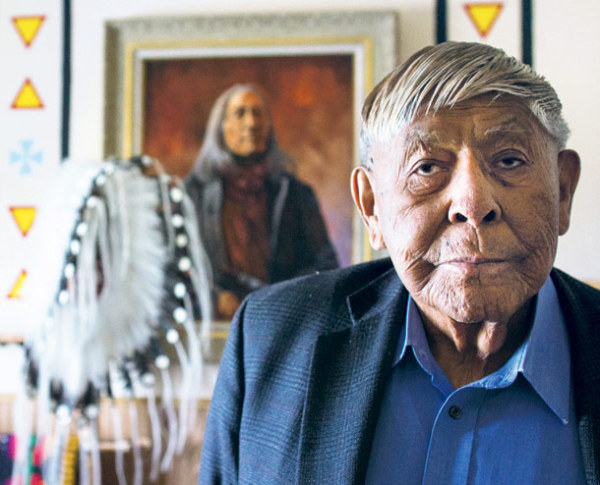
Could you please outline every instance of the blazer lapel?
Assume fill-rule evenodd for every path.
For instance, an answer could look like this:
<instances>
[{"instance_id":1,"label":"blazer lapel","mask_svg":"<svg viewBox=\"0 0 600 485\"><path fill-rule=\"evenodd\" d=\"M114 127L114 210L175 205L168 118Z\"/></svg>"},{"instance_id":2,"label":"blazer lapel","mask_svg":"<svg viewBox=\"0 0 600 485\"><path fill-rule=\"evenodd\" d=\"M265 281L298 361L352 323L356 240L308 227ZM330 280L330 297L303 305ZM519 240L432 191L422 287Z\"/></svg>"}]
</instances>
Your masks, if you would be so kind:
<instances>
[{"instance_id":1,"label":"blazer lapel","mask_svg":"<svg viewBox=\"0 0 600 485\"><path fill-rule=\"evenodd\" d=\"M300 483L333 483L338 484L363 482L367 465L381 398L385 383L391 369L393 354L405 316L408 295L393 269L347 299L349 315L342 315L351 325L336 332L322 336L317 341L312 358L311 375L307 391L300 435L299 464L298 468Z\"/></svg>"}]
</instances>

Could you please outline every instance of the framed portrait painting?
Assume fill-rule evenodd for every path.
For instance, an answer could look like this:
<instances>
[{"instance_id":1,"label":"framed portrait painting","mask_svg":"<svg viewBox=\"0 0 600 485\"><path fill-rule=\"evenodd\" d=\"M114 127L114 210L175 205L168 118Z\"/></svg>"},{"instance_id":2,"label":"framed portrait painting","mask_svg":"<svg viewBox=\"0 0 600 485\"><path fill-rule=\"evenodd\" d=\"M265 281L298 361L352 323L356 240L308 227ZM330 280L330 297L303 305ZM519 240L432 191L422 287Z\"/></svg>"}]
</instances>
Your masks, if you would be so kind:
<instances>
[{"instance_id":1,"label":"framed portrait painting","mask_svg":"<svg viewBox=\"0 0 600 485\"><path fill-rule=\"evenodd\" d=\"M394 67L397 59L397 13L382 11L363 11L304 14L141 18L112 21L106 23L106 99L104 156L121 158L143 153L158 159L168 173L184 178L190 171L202 146L209 114L215 101L223 91L236 84L254 84L264 93L272 118L273 128L280 146L292 158L294 175L314 190L331 242L342 266L372 258L361 223L353 208L349 187L350 172L358 163L359 112L364 97L379 80ZM215 331L214 338L226 336L226 325L221 333Z\"/></svg>"}]
</instances>

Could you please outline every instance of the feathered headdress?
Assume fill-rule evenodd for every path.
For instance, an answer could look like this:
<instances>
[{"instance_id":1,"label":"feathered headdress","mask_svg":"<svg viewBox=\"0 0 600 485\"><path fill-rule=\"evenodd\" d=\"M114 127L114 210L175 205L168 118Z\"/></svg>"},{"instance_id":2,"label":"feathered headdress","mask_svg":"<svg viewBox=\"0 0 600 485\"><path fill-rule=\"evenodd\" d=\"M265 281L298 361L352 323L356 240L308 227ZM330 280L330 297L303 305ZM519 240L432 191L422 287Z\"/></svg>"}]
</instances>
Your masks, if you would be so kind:
<instances>
[{"instance_id":1,"label":"feathered headdress","mask_svg":"<svg viewBox=\"0 0 600 485\"><path fill-rule=\"evenodd\" d=\"M38 300L49 310L25 342L27 394L17 398L15 431L19 439L13 475L15 479L24 474L29 434L32 429L32 397L37 396L36 434L44 443L43 480L49 484L60 483L60 470L68 437L74 426L85 445L82 452L89 453L91 466L80 465L80 484L101 484L97 424L100 400L102 396L147 397L153 437L151 480L170 467L174 454L182 451L194 412L195 401L192 391L198 388L202 363L199 335L208 332L210 304L208 264L200 240L193 207L180 181L163 172L159 163L147 157L136 157L129 160L77 165L67 161L61 173L63 188L76 198L75 210L63 203L63 210L71 210L71 227L66 240L58 239L64 250L61 261L49 266L49 278L38 290ZM134 483L142 483L142 466L137 433L131 422L135 469ZM162 446L159 414L155 400L158 393L162 397L169 433L166 447ZM176 355L179 391L174 390L170 372L171 360ZM123 456L117 450L116 463L120 483L124 483ZM121 436L120 414L114 413L113 426L116 440ZM133 403L129 413L132 421L138 421ZM175 396L181 400L178 415L173 402ZM64 219L60 217L55 223L59 232ZM54 194L65 201L64 193ZM65 180L73 184L64 187Z\"/></svg>"}]
</instances>

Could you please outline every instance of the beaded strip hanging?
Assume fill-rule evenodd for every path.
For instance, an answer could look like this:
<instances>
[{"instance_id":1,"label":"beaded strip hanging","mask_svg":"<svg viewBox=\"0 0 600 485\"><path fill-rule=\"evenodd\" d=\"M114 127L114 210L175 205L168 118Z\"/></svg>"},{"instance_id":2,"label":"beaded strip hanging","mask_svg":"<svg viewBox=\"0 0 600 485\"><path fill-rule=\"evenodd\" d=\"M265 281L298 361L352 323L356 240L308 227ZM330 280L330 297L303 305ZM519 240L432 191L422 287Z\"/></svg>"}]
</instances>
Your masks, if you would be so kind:
<instances>
[{"instance_id":1,"label":"beaded strip hanging","mask_svg":"<svg viewBox=\"0 0 600 485\"><path fill-rule=\"evenodd\" d=\"M25 342L25 362L26 394L17 398L15 406L17 445L13 478L18 484L26 472L27 438L33 431L33 414L38 443L43 442L42 473L45 483L54 484L64 479L64 460L72 430L76 429L79 445L79 481L81 485L101 483L98 423L100 400L107 397L112 404L112 422L115 441L123 441L121 415L115 404L117 398L128 399L130 438L134 461L134 484L144 483L137 411L134 398L147 398L152 436L152 463L149 480L153 481L170 468L175 455L182 452L189 432L193 430L196 399L192 392L200 386L202 363L199 336L208 332L210 304L208 264L200 241L193 206L179 180L165 174L158 161L142 156L123 161L110 161L100 164L78 209L66 249L55 297L46 320ZM116 473L120 485L125 485L122 447L116 446ZM160 432L165 423L169 437L164 442ZM163 411L156 402L159 396Z\"/></svg>"}]
</instances>

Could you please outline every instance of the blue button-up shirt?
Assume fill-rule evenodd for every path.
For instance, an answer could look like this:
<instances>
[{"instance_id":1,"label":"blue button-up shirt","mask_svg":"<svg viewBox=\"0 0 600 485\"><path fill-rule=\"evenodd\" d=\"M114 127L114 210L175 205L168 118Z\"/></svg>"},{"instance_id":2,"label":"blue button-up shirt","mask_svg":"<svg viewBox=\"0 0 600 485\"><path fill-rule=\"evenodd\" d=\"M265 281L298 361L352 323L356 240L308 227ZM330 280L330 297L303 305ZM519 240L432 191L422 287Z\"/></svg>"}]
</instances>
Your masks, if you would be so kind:
<instances>
[{"instance_id":1,"label":"blue button-up shirt","mask_svg":"<svg viewBox=\"0 0 600 485\"><path fill-rule=\"evenodd\" d=\"M425 484L429 485L464 484L490 485L515 484L585 484L574 406L568 338L553 282L548 278L538 295L534 321L529 337L501 369L477 381L455 390L431 354L418 309L413 300L409 299L406 325L399 341L392 375L387 385L375 434L367 475L367 484Z\"/></svg>"}]
</instances>

